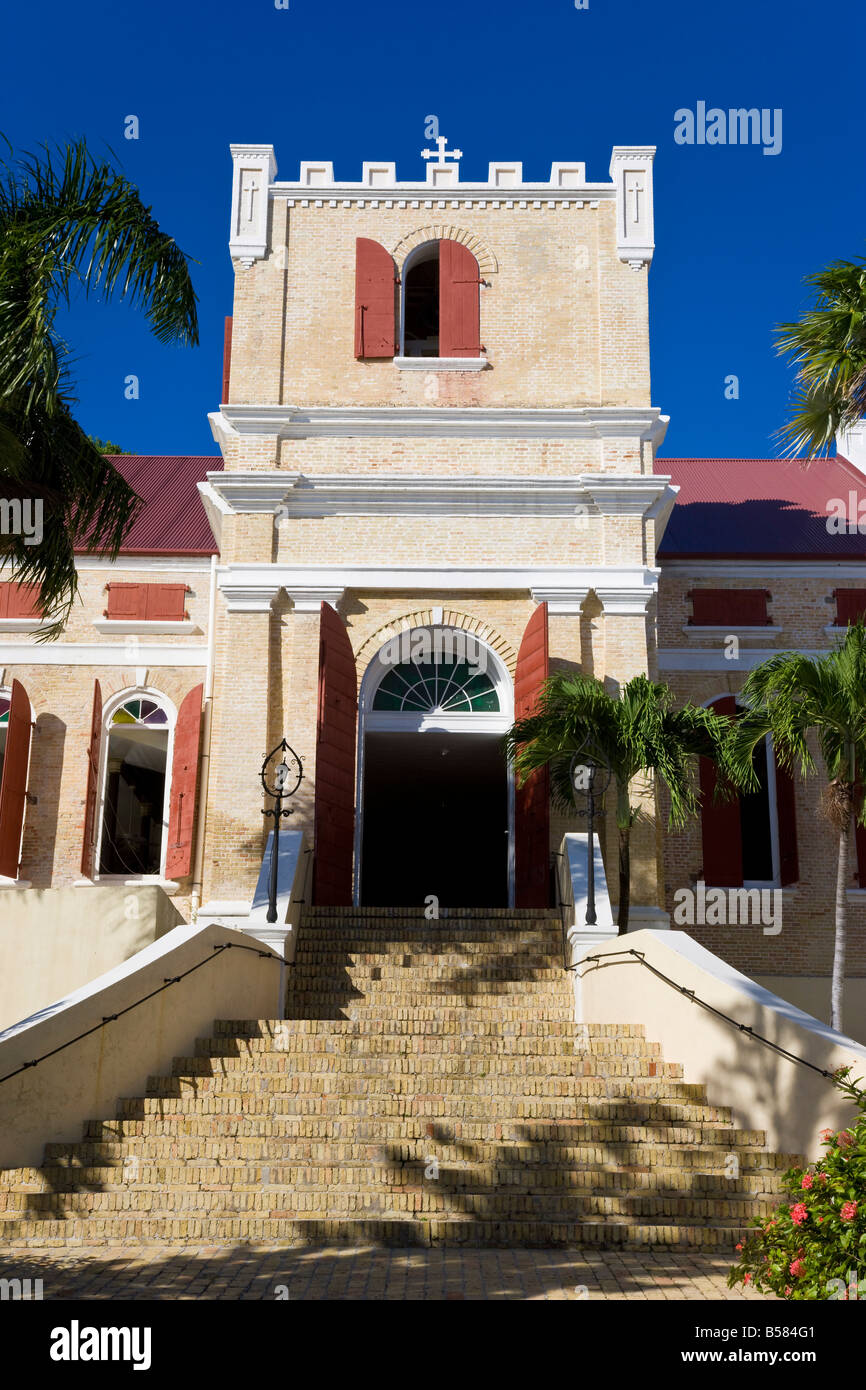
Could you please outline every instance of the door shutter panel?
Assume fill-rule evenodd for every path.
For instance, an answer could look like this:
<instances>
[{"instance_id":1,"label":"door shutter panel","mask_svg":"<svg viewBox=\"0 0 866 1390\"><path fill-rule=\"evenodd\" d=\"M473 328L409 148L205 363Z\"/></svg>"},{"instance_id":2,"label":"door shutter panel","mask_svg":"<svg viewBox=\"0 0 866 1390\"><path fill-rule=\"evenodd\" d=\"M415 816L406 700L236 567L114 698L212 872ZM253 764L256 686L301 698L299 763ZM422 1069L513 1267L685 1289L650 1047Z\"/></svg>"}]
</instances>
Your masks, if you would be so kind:
<instances>
[{"instance_id":1,"label":"door shutter panel","mask_svg":"<svg viewBox=\"0 0 866 1390\"><path fill-rule=\"evenodd\" d=\"M834 592L834 597L836 601L836 625L844 627L857 622L858 619L866 620L866 589L837 588Z\"/></svg>"},{"instance_id":2,"label":"door shutter panel","mask_svg":"<svg viewBox=\"0 0 866 1390\"><path fill-rule=\"evenodd\" d=\"M768 591L760 589L708 589L694 589L689 594L693 607L693 613L690 625L718 625L731 624L741 626L759 626L768 624L767 602L772 596Z\"/></svg>"},{"instance_id":3,"label":"door shutter panel","mask_svg":"<svg viewBox=\"0 0 866 1390\"><path fill-rule=\"evenodd\" d=\"M182 621L185 617L185 601L188 590L185 584L149 584L142 586L145 590L145 616L149 621Z\"/></svg>"},{"instance_id":4,"label":"door shutter panel","mask_svg":"<svg viewBox=\"0 0 866 1390\"><path fill-rule=\"evenodd\" d=\"M8 582L0 585L3 592L0 602L0 617L11 619L37 617L41 616L39 604L40 589L39 585L27 583Z\"/></svg>"},{"instance_id":5,"label":"door shutter panel","mask_svg":"<svg viewBox=\"0 0 866 1390\"><path fill-rule=\"evenodd\" d=\"M396 284L394 261L386 249L372 239L356 238L355 357L361 359L391 357L395 356Z\"/></svg>"},{"instance_id":6,"label":"door shutter panel","mask_svg":"<svg viewBox=\"0 0 866 1390\"><path fill-rule=\"evenodd\" d=\"M92 710L90 737L87 756L87 781L84 818L81 869L83 877L92 878L94 873L95 846L97 831L97 798L99 758L102 722L102 699L100 682L96 680L94 684L94 696Z\"/></svg>"},{"instance_id":7,"label":"door shutter panel","mask_svg":"<svg viewBox=\"0 0 866 1390\"><path fill-rule=\"evenodd\" d=\"M2 777L0 781L0 875L14 879L18 876L21 840L26 799L27 779L32 729L30 703L23 686L17 680L13 680Z\"/></svg>"},{"instance_id":8,"label":"door shutter panel","mask_svg":"<svg viewBox=\"0 0 866 1390\"><path fill-rule=\"evenodd\" d=\"M721 887L742 886L743 874L740 807L739 798L718 802L713 801L717 780L716 766L709 758L700 757L699 762L701 797L701 819L703 862L703 879L708 885ZM712 706L715 712L732 718L736 717L736 700L733 695L716 700Z\"/></svg>"},{"instance_id":9,"label":"door shutter panel","mask_svg":"<svg viewBox=\"0 0 866 1390\"><path fill-rule=\"evenodd\" d=\"M171 774L171 794L168 830L168 845L164 870L168 879L179 879L191 873L199 756L203 685L199 684L186 695L180 706L175 732Z\"/></svg>"},{"instance_id":10,"label":"door shutter panel","mask_svg":"<svg viewBox=\"0 0 866 1390\"><path fill-rule=\"evenodd\" d=\"M515 906L546 908L549 904L549 769L536 770L515 793ZM548 612L546 602L538 606L527 624L519 650L514 685L516 719L524 718L532 711L549 670L548 631Z\"/></svg>"},{"instance_id":11,"label":"door shutter panel","mask_svg":"<svg viewBox=\"0 0 866 1390\"><path fill-rule=\"evenodd\" d=\"M226 317L224 321L224 343L221 402L228 403L229 399L233 317Z\"/></svg>"},{"instance_id":12,"label":"door shutter panel","mask_svg":"<svg viewBox=\"0 0 866 1390\"><path fill-rule=\"evenodd\" d=\"M147 588L145 584L124 583L120 582L108 585L108 604L104 615L110 619L133 621L144 620L146 616Z\"/></svg>"},{"instance_id":13,"label":"door shutter panel","mask_svg":"<svg viewBox=\"0 0 866 1390\"><path fill-rule=\"evenodd\" d=\"M780 869L780 881L783 886L796 882L799 878L798 851L797 842L795 788L792 771L780 766L774 752L776 787L776 806L779 837Z\"/></svg>"},{"instance_id":14,"label":"door shutter panel","mask_svg":"<svg viewBox=\"0 0 866 1390\"><path fill-rule=\"evenodd\" d=\"M355 762L357 711L357 681L355 661L348 633L342 621L330 604L323 602L321 607L317 731L315 771L315 839L314 900L317 905L351 906L355 803Z\"/></svg>"},{"instance_id":15,"label":"door shutter panel","mask_svg":"<svg viewBox=\"0 0 866 1390\"><path fill-rule=\"evenodd\" d=\"M440 357L478 357L480 353L479 267L476 258L462 243L447 239L440 241L439 286L440 312L439 351Z\"/></svg>"}]
</instances>

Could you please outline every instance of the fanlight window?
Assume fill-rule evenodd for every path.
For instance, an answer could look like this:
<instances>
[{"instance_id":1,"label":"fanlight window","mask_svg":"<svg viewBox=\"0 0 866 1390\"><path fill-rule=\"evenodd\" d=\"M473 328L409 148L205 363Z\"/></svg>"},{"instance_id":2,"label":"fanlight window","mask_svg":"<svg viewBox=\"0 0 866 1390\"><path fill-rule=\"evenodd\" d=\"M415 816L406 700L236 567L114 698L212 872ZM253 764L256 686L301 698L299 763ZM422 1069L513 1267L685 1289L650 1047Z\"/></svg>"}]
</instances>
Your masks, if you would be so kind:
<instances>
[{"instance_id":1,"label":"fanlight window","mask_svg":"<svg viewBox=\"0 0 866 1390\"><path fill-rule=\"evenodd\" d=\"M487 713L500 711L499 698L490 676L468 662L458 660L426 663L405 662L393 667L382 680L376 692L372 707L374 711L399 711L417 713Z\"/></svg>"},{"instance_id":2,"label":"fanlight window","mask_svg":"<svg viewBox=\"0 0 866 1390\"><path fill-rule=\"evenodd\" d=\"M113 716L111 722L112 726L123 724L161 725L167 724L167 716L164 710L152 700L136 698L128 701L117 710Z\"/></svg>"},{"instance_id":3,"label":"fanlight window","mask_svg":"<svg viewBox=\"0 0 866 1390\"><path fill-rule=\"evenodd\" d=\"M158 874L162 863L167 782L168 718L166 711L153 699L135 697L128 700L114 712L109 725L99 870L104 874Z\"/></svg>"}]
</instances>

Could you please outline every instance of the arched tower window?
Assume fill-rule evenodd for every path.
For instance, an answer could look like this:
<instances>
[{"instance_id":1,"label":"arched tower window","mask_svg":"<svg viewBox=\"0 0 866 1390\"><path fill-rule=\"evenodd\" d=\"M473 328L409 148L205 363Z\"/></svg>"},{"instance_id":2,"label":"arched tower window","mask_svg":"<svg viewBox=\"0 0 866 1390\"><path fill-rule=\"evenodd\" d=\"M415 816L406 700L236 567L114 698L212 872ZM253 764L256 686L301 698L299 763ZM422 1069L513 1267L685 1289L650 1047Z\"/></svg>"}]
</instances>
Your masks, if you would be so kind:
<instances>
[{"instance_id":1,"label":"arched tower window","mask_svg":"<svg viewBox=\"0 0 866 1390\"><path fill-rule=\"evenodd\" d=\"M140 696L127 699L108 718L105 782L99 864L101 874L159 874L162 866L165 823L169 744L169 718L166 710L156 699Z\"/></svg>"},{"instance_id":2,"label":"arched tower window","mask_svg":"<svg viewBox=\"0 0 866 1390\"><path fill-rule=\"evenodd\" d=\"M404 317L403 354L409 357L438 357L440 350L440 271L439 241L433 241L424 245L412 256L403 276Z\"/></svg>"}]
</instances>

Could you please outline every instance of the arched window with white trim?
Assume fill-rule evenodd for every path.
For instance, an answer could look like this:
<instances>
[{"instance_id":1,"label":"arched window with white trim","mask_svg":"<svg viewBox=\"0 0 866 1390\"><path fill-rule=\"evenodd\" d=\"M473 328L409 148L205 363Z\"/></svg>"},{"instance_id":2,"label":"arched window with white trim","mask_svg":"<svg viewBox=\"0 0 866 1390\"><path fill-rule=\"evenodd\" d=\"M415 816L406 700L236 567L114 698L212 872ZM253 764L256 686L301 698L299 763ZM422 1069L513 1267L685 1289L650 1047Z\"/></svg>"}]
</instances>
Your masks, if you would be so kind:
<instances>
[{"instance_id":1,"label":"arched window with white trim","mask_svg":"<svg viewBox=\"0 0 866 1390\"><path fill-rule=\"evenodd\" d=\"M135 694L109 706L106 712L101 827L99 841L98 870L100 875L146 876L162 874L165 859L169 798L169 772L174 711L164 699L155 695Z\"/></svg>"}]
</instances>

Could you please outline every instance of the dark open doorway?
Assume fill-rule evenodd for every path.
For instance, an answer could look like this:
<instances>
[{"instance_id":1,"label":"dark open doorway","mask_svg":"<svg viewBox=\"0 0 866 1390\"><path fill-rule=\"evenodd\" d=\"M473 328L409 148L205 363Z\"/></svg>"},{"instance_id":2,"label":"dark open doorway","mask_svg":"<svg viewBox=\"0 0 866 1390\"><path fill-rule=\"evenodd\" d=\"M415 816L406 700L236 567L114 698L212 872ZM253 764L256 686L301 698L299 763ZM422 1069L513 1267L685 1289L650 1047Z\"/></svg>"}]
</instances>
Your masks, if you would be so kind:
<instances>
[{"instance_id":1,"label":"dark open doorway","mask_svg":"<svg viewBox=\"0 0 866 1390\"><path fill-rule=\"evenodd\" d=\"M423 905L427 896L437 895L441 907L508 906L508 805L507 772L498 734L380 732L365 735L361 900L364 904L387 906Z\"/></svg>"}]
</instances>

